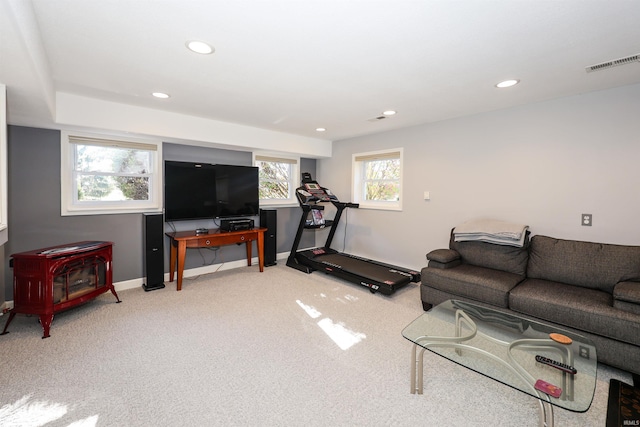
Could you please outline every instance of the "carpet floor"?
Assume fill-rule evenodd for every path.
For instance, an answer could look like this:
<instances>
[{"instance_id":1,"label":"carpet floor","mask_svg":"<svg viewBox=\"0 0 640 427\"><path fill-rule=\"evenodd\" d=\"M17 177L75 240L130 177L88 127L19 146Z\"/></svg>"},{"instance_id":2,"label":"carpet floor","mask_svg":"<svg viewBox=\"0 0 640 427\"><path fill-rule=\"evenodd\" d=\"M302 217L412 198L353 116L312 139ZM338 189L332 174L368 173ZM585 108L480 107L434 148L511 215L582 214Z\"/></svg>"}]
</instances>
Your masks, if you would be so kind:
<instances>
[{"instance_id":1,"label":"carpet floor","mask_svg":"<svg viewBox=\"0 0 640 427\"><path fill-rule=\"evenodd\" d=\"M109 292L88 303L54 316L50 338L41 339L42 330L35 317L17 315L10 327L10 333L0 337L0 426L88 427L93 426L432 426L537 426L539 421L537 400L427 352L425 356L424 395L411 395L409 389L411 343L400 336L403 328L422 313L418 284L410 284L390 296L370 293L367 289L318 272L308 275L286 267L283 263L260 272L256 266L216 272L183 281L183 290L177 293L174 282L159 290L144 292L142 288L120 291L121 305ZM588 412L580 414L554 408L556 426L605 426L609 381L613 378L630 383L630 374L600 364L595 398Z\"/></svg>"}]
</instances>

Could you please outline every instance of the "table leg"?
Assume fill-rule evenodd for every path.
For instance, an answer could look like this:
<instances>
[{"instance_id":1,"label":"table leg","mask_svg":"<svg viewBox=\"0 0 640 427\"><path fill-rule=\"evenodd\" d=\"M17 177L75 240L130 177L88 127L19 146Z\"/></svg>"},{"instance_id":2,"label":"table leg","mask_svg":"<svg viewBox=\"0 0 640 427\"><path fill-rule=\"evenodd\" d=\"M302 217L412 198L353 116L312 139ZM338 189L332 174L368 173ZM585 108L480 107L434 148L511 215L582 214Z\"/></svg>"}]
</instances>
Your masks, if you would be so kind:
<instances>
[{"instance_id":1,"label":"table leg","mask_svg":"<svg viewBox=\"0 0 640 427\"><path fill-rule=\"evenodd\" d=\"M416 345L413 345L413 346L411 354L411 361L410 365L411 367L410 386L410 390L411 394L415 394L416 392Z\"/></svg>"},{"instance_id":2,"label":"table leg","mask_svg":"<svg viewBox=\"0 0 640 427\"><path fill-rule=\"evenodd\" d=\"M179 292L182 288L182 284L183 278L184 268L186 253L186 241L182 240L178 242L177 255L177 289Z\"/></svg>"},{"instance_id":3,"label":"table leg","mask_svg":"<svg viewBox=\"0 0 640 427\"><path fill-rule=\"evenodd\" d=\"M246 242L246 246L247 262L247 266L251 266L252 262L252 240L250 240Z\"/></svg>"},{"instance_id":4,"label":"table leg","mask_svg":"<svg viewBox=\"0 0 640 427\"><path fill-rule=\"evenodd\" d=\"M411 366L410 389L411 394L423 394L424 364L424 353L426 349L414 344L412 348L411 359ZM554 419L553 406L548 402L539 399L539 427L554 427Z\"/></svg>"},{"instance_id":5,"label":"table leg","mask_svg":"<svg viewBox=\"0 0 640 427\"><path fill-rule=\"evenodd\" d=\"M257 247L258 251L259 265L259 271L262 272L264 271L264 232L258 232Z\"/></svg>"},{"instance_id":6,"label":"table leg","mask_svg":"<svg viewBox=\"0 0 640 427\"><path fill-rule=\"evenodd\" d=\"M423 379L424 371L423 373L424 366L423 361L423 357L425 349L414 344L412 349L411 362L411 379L410 383L411 390L411 394L423 394Z\"/></svg>"},{"instance_id":7,"label":"table leg","mask_svg":"<svg viewBox=\"0 0 640 427\"><path fill-rule=\"evenodd\" d=\"M169 280L171 283L174 279L174 275L176 267L177 255L177 242L172 239L170 239L170 273Z\"/></svg>"},{"instance_id":8,"label":"table leg","mask_svg":"<svg viewBox=\"0 0 640 427\"><path fill-rule=\"evenodd\" d=\"M545 401L539 400L540 406L540 416L539 427L554 427L554 422L553 405Z\"/></svg>"}]
</instances>

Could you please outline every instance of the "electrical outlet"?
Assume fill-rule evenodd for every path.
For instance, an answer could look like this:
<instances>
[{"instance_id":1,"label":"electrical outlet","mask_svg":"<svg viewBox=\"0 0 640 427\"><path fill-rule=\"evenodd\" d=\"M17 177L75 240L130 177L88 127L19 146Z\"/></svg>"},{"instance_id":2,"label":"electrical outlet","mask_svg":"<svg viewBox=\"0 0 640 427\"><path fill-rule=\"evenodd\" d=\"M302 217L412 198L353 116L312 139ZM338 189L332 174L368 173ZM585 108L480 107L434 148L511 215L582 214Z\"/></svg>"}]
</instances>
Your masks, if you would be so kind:
<instances>
[{"instance_id":1,"label":"electrical outlet","mask_svg":"<svg viewBox=\"0 0 640 427\"><path fill-rule=\"evenodd\" d=\"M592 226L592 214L582 214L581 217L581 224L584 226Z\"/></svg>"}]
</instances>

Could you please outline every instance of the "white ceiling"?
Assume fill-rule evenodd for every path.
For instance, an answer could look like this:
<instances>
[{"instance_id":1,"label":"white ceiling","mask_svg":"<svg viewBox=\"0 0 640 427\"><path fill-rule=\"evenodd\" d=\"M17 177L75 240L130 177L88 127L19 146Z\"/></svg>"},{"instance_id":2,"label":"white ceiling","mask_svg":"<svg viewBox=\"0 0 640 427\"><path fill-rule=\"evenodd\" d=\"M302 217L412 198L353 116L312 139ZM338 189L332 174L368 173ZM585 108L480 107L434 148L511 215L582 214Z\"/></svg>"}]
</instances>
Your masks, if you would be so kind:
<instances>
[{"instance_id":1,"label":"white ceiling","mask_svg":"<svg viewBox=\"0 0 640 427\"><path fill-rule=\"evenodd\" d=\"M45 127L56 126L55 103L57 93L66 93L309 137L336 140L626 85L640 83L640 62L586 74L587 66L640 53L640 0L367 0L0 0L0 82L7 86L9 124ZM185 41L195 39L208 42L216 48L213 55L199 56L185 49ZM509 89L496 89L494 84L508 78L521 79L521 84ZM377 121L370 121L388 109L398 110L397 116ZM163 101L149 95L156 90L172 95ZM321 134L315 131L318 126L328 130Z\"/></svg>"}]
</instances>

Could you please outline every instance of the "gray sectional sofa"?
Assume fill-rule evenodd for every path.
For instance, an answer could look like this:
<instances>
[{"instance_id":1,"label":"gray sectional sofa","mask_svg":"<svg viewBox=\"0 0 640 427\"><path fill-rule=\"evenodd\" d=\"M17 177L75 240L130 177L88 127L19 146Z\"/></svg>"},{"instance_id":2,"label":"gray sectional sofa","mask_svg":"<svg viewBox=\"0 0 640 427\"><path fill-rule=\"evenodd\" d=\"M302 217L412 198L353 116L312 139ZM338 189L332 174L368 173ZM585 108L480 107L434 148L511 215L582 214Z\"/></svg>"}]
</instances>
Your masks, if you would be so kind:
<instances>
[{"instance_id":1,"label":"gray sectional sofa","mask_svg":"<svg viewBox=\"0 0 640 427\"><path fill-rule=\"evenodd\" d=\"M588 337L596 344L598 361L640 375L640 246L627 246L558 239L540 235L530 237L528 231L522 247L500 245L479 241L455 241L452 231L449 249L437 249L427 254L428 266L422 269L421 298L425 311L449 298L477 302L511 311L530 318L544 321Z\"/></svg>"}]
</instances>

